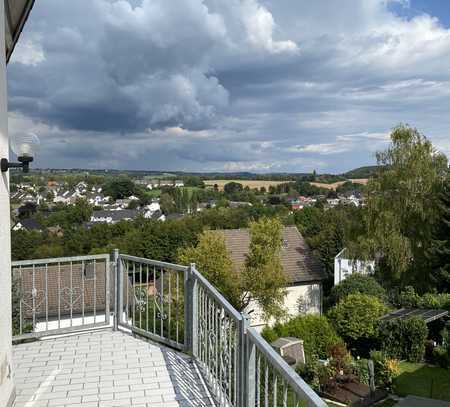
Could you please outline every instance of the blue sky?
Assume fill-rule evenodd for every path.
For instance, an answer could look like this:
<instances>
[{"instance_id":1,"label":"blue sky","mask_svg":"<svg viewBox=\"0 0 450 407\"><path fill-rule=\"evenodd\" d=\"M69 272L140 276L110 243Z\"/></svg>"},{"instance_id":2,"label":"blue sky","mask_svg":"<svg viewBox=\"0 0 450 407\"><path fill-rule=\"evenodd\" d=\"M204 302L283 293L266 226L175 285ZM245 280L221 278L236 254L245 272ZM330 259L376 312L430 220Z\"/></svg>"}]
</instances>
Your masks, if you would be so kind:
<instances>
[{"instance_id":1,"label":"blue sky","mask_svg":"<svg viewBox=\"0 0 450 407\"><path fill-rule=\"evenodd\" d=\"M408 123L429 137L437 148L448 155L450 151L450 8L444 0L320 0L310 1L270 0L80 0L69 2L42 0L37 2L8 69L9 121L11 135L30 130L40 135L42 145L36 164L41 167L142 169L200 171L302 172L306 171L337 172L375 163L375 153L388 145L390 130L399 123Z\"/></svg>"}]
</instances>

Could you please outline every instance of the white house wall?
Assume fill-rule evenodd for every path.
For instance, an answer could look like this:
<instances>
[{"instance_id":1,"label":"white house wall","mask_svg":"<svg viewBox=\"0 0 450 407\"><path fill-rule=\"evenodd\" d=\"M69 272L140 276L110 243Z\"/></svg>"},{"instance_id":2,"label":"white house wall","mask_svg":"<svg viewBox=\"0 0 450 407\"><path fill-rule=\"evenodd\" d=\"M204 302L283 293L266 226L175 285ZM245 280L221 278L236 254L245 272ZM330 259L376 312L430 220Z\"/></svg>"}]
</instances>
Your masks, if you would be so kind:
<instances>
[{"instance_id":1,"label":"white house wall","mask_svg":"<svg viewBox=\"0 0 450 407\"><path fill-rule=\"evenodd\" d=\"M11 256L10 223L9 181L7 172L0 175L0 289L0 406L7 406L12 399L14 391L14 385L12 379L12 343L11 339L12 335L11 320ZM8 126L7 120L6 67L5 52L4 2L0 0L0 158L9 157Z\"/></svg>"},{"instance_id":2,"label":"white house wall","mask_svg":"<svg viewBox=\"0 0 450 407\"><path fill-rule=\"evenodd\" d=\"M301 313L306 314L320 314L322 310L322 291L321 284L305 284L301 285L291 286L286 288L287 292L284 303L284 307L286 311L285 318L286 320ZM255 303L251 303L246 311L254 310L249 314L251 321L251 326L260 331L267 325L267 323L264 319L260 307ZM299 305L299 299L302 299L301 304L304 311L300 312ZM270 320L268 324L272 326L275 322L274 320Z\"/></svg>"}]
</instances>

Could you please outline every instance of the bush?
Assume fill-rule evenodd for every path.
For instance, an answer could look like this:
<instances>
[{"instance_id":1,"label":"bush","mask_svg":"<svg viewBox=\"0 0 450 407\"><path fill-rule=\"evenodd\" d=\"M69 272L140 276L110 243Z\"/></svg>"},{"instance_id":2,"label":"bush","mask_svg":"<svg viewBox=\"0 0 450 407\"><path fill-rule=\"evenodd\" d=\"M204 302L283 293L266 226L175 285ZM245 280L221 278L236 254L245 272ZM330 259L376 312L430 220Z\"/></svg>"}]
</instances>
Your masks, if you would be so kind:
<instances>
[{"instance_id":1,"label":"bush","mask_svg":"<svg viewBox=\"0 0 450 407\"><path fill-rule=\"evenodd\" d=\"M436 346L433 350L432 354L432 358L433 362L434 363L443 368L445 368L450 367L450 356L447 350L444 346Z\"/></svg>"},{"instance_id":2,"label":"bush","mask_svg":"<svg viewBox=\"0 0 450 407\"><path fill-rule=\"evenodd\" d=\"M370 351L370 358L373 360L374 364L375 384L389 389L391 388L393 381L400 373L399 365L399 361L396 359L387 357L383 352L379 351Z\"/></svg>"},{"instance_id":3,"label":"bush","mask_svg":"<svg viewBox=\"0 0 450 407\"><path fill-rule=\"evenodd\" d=\"M393 304L400 307L413 307L433 309L443 309L450 310L450 293L426 293L421 296L417 294L414 288L408 285L404 290L397 294L392 299Z\"/></svg>"},{"instance_id":4,"label":"bush","mask_svg":"<svg viewBox=\"0 0 450 407\"><path fill-rule=\"evenodd\" d=\"M364 384L369 385L369 374L368 363L368 359L362 358L363 359L356 360L353 362L353 366L354 374L357 376L359 381Z\"/></svg>"},{"instance_id":5,"label":"bush","mask_svg":"<svg viewBox=\"0 0 450 407\"><path fill-rule=\"evenodd\" d=\"M421 319L417 317L412 317L407 319L397 319L382 321L379 328L380 334L380 340L382 344L382 348L386 355L394 358L405 359L411 362L418 362L422 360L425 352L425 342L428 334L428 330L425 322Z\"/></svg>"},{"instance_id":6,"label":"bush","mask_svg":"<svg viewBox=\"0 0 450 407\"><path fill-rule=\"evenodd\" d=\"M325 316L315 315L300 315L282 324L277 324L271 329L265 329L262 334L265 339L270 343L280 337L294 337L303 340L306 359L320 358L323 359L327 358L329 349L336 344L342 343L342 339L338 335L333 327Z\"/></svg>"},{"instance_id":7,"label":"bush","mask_svg":"<svg viewBox=\"0 0 450 407\"><path fill-rule=\"evenodd\" d=\"M375 337L377 333L378 323L379 318L387 312L387 308L378 298L362 294L350 294L329 310L328 315L329 318L336 329L337 333L347 341L352 342L362 339L371 339Z\"/></svg>"},{"instance_id":8,"label":"bush","mask_svg":"<svg viewBox=\"0 0 450 407\"><path fill-rule=\"evenodd\" d=\"M383 287L372 277L359 274L352 274L340 283L332 288L329 299L330 305L334 305L346 297L351 294L363 294L373 296L385 302L386 297L386 293Z\"/></svg>"}]
</instances>

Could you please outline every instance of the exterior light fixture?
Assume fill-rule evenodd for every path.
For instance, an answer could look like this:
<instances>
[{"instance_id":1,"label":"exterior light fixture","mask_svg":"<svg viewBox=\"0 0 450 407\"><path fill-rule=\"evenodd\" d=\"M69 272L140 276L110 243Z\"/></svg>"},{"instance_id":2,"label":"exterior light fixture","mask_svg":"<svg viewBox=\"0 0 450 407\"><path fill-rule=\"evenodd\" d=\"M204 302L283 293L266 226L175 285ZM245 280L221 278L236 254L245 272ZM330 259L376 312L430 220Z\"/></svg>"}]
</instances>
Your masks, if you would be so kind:
<instances>
[{"instance_id":1,"label":"exterior light fixture","mask_svg":"<svg viewBox=\"0 0 450 407\"><path fill-rule=\"evenodd\" d=\"M29 172L29 164L33 161L35 154L38 149L40 144L39 139L37 135L33 133L22 133L24 134L19 134L12 138L10 145L12 151L16 154L18 162L9 162L7 158L2 158L0 164L1 168L1 172L6 172L10 168L22 168L25 173Z\"/></svg>"}]
</instances>

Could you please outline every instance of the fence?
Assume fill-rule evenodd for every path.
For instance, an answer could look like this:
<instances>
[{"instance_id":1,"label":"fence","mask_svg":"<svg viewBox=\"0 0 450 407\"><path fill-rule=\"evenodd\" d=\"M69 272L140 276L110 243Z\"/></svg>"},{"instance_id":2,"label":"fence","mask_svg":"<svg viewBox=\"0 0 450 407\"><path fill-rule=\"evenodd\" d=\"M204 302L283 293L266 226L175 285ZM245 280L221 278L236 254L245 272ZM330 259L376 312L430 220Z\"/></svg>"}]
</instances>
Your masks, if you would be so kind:
<instances>
[{"instance_id":1,"label":"fence","mask_svg":"<svg viewBox=\"0 0 450 407\"><path fill-rule=\"evenodd\" d=\"M117 296L115 326L128 328L132 331L189 353L194 357L219 406L242 407L259 407L264 406L297 407L304 406L325 407L326 405L317 395L250 325L248 319L232 307L229 303L208 280L198 272L193 264L187 267L120 254L116 251L114 256L117 264L116 290Z\"/></svg>"},{"instance_id":2,"label":"fence","mask_svg":"<svg viewBox=\"0 0 450 407\"><path fill-rule=\"evenodd\" d=\"M21 261L12 262L13 336L14 341L34 337L47 336L51 334L58 334L88 328L109 325L110 321L110 264L109 255L96 255Z\"/></svg>"},{"instance_id":3,"label":"fence","mask_svg":"<svg viewBox=\"0 0 450 407\"><path fill-rule=\"evenodd\" d=\"M195 265L183 266L121 254L115 249L111 265L108 255L87 256L12 262L13 284L13 325L15 333L14 340L55 334L108 325L110 321L110 303L114 304L113 329L123 328L191 354L196 362L219 406L229 407L301 407L327 407L316 394L249 324L248 319L232 307L210 282L196 270Z\"/></svg>"}]
</instances>

